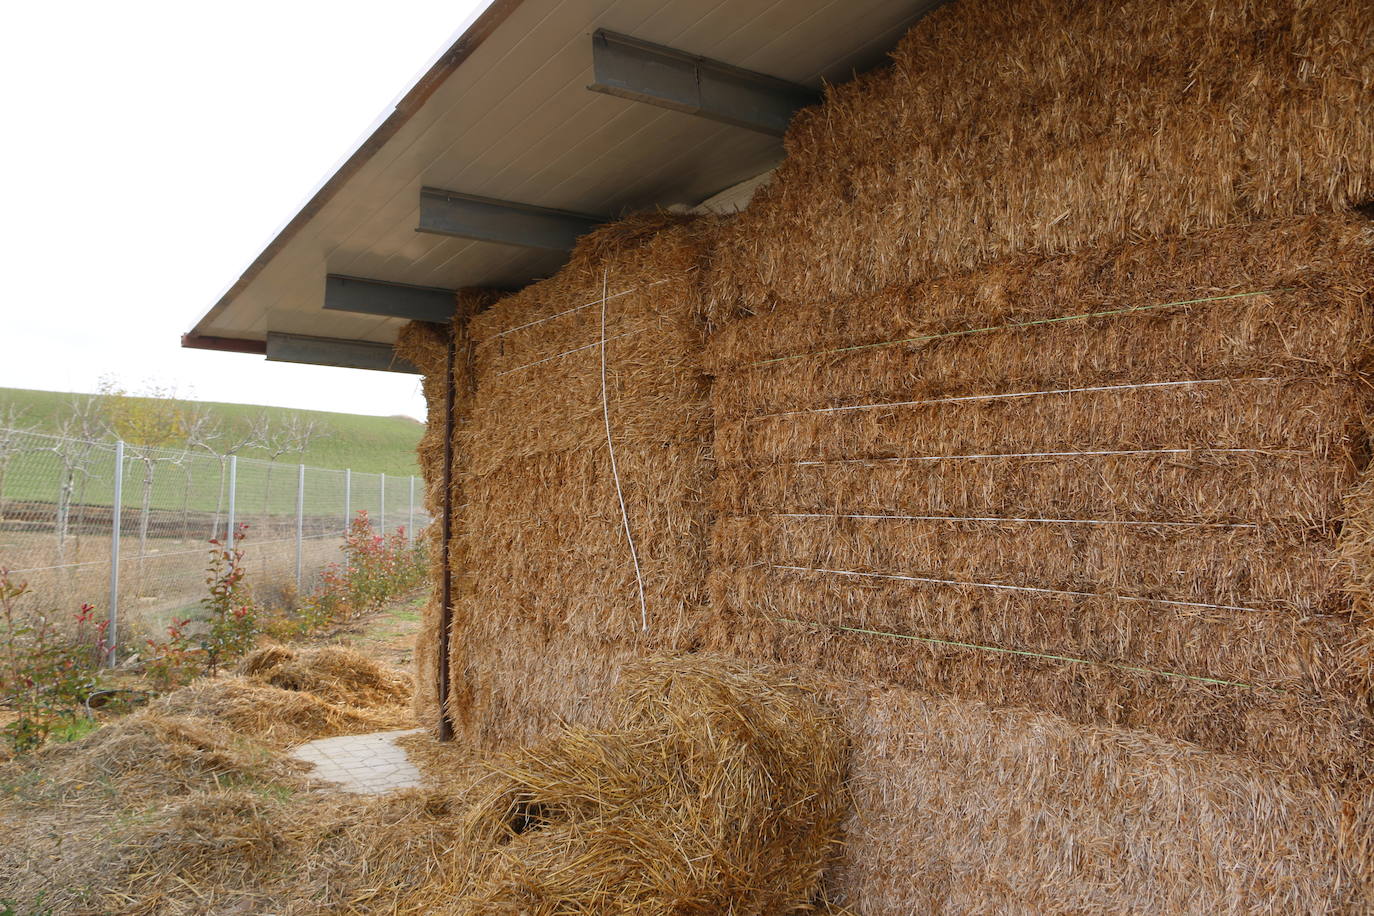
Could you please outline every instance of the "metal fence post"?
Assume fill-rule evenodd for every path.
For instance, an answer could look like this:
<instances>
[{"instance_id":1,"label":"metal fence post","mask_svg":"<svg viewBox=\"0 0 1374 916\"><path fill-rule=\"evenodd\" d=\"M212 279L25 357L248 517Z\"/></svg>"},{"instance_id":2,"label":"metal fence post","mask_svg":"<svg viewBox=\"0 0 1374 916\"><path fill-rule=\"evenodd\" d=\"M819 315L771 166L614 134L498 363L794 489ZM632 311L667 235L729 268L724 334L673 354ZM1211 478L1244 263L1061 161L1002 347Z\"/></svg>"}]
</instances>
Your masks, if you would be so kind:
<instances>
[{"instance_id":1,"label":"metal fence post","mask_svg":"<svg viewBox=\"0 0 1374 916\"><path fill-rule=\"evenodd\" d=\"M229 462L228 503L226 536L225 541L226 547L229 551L233 550L235 538L236 508L237 455L230 455Z\"/></svg>"},{"instance_id":2,"label":"metal fence post","mask_svg":"<svg viewBox=\"0 0 1374 916\"><path fill-rule=\"evenodd\" d=\"M343 503L344 507L344 534L347 536L351 523L351 469L345 469L344 474L344 499Z\"/></svg>"},{"instance_id":3,"label":"metal fence post","mask_svg":"<svg viewBox=\"0 0 1374 916\"><path fill-rule=\"evenodd\" d=\"M305 464L298 464L298 474L296 504L296 571L295 569L297 593L299 593L303 585L303 533L304 511Z\"/></svg>"},{"instance_id":4,"label":"metal fence post","mask_svg":"<svg viewBox=\"0 0 1374 916\"><path fill-rule=\"evenodd\" d=\"M384 536L386 532L386 496L385 492L386 482L386 477L385 473L380 473L379 498L379 530Z\"/></svg>"},{"instance_id":5,"label":"metal fence post","mask_svg":"<svg viewBox=\"0 0 1374 916\"><path fill-rule=\"evenodd\" d=\"M407 538L408 546L413 546L414 542L415 514L415 478L412 474L409 479L408 521L407 526Z\"/></svg>"},{"instance_id":6,"label":"metal fence post","mask_svg":"<svg viewBox=\"0 0 1374 916\"><path fill-rule=\"evenodd\" d=\"M107 665L113 668L117 662L117 638L119 594L120 541L122 521L122 493L125 443L121 440L116 442L111 519L111 558L110 565L108 623L106 635L107 647Z\"/></svg>"}]
</instances>

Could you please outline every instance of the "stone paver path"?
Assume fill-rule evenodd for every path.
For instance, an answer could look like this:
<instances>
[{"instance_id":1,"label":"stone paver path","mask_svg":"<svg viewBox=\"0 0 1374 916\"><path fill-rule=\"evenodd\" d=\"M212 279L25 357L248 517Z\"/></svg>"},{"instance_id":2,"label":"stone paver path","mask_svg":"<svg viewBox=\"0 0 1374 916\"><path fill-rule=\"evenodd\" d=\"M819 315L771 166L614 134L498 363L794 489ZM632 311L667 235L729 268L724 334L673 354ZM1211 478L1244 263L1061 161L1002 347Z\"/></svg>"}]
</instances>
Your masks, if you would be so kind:
<instances>
[{"instance_id":1,"label":"stone paver path","mask_svg":"<svg viewBox=\"0 0 1374 916\"><path fill-rule=\"evenodd\" d=\"M316 766L312 776L339 784L344 790L360 794L383 794L398 789L420 785L420 773L409 761L404 750L395 744L396 738L420 732L421 728L359 735L341 736L316 740L291 749L291 755Z\"/></svg>"}]
</instances>

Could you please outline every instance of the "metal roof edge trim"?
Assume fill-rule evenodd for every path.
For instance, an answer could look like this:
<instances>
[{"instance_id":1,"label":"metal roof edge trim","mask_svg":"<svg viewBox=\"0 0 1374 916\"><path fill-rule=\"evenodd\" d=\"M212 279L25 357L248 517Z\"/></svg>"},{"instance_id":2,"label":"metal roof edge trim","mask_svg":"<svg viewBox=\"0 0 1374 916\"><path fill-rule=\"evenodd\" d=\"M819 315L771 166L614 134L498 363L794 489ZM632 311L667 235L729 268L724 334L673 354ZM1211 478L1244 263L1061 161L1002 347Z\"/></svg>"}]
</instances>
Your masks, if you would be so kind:
<instances>
[{"instance_id":1,"label":"metal roof edge trim","mask_svg":"<svg viewBox=\"0 0 1374 916\"><path fill-rule=\"evenodd\" d=\"M232 352L256 352L243 349L242 345L250 341L204 335L199 332L203 326L227 307L268 264L283 247L330 201L346 182L364 166L380 148L404 126L452 73L520 6L523 0L492 0L435 62L395 104L393 109L315 192L295 216L281 228L273 239L220 298L197 322L192 331L182 336L182 347L226 350Z\"/></svg>"}]
</instances>

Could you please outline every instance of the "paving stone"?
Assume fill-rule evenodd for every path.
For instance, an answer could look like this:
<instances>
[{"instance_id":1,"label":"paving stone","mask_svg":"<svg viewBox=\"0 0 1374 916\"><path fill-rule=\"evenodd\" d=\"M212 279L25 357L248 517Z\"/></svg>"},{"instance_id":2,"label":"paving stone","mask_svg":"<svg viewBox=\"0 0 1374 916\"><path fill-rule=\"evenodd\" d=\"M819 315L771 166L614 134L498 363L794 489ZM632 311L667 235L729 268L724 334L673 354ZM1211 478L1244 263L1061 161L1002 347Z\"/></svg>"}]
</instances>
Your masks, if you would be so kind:
<instances>
[{"instance_id":1,"label":"paving stone","mask_svg":"<svg viewBox=\"0 0 1374 916\"><path fill-rule=\"evenodd\" d=\"M360 794L381 794L420 784L420 773L409 761L404 750L395 744L396 739L406 735L418 733L420 728L321 739L301 745L291 750L292 755L315 766L314 777L337 783L344 790Z\"/></svg>"}]
</instances>

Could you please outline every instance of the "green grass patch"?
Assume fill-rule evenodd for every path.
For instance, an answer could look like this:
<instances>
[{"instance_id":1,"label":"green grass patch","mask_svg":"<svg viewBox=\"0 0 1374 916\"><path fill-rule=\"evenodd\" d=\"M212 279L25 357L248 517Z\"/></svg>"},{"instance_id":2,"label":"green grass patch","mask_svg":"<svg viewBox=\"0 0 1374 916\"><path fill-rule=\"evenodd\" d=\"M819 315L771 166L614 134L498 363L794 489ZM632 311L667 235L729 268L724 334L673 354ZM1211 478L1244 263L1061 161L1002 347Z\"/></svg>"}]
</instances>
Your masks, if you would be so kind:
<instances>
[{"instance_id":1,"label":"green grass patch","mask_svg":"<svg viewBox=\"0 0 1374 916\"><path fill-rule=\"evenodd\" d=\"M391 416L383 417L217 402L200 402L227 430L246 431L252 421L263 414L281 423L293 415L316 420L321 434L301 456L291 455L288 463L327 468L351 468L356 471L406 477L420 474L414 451L425 427L420 421L407 417ZM71 398L85 395L0 387L0 415L11 403L23 411L19 427L43 433L56 434ZM271 457L262 450L248 449L240 453L242 457L265 459Z\"/></svg>"},{"instance_id":2,"label":"green grass patch","mask_svg":"<svg viewBox=\"0 0 1374 916\"><path fill-rule=\"evenodd\" d=\"M99 728L99 723L83 716L69 718L53 728L48 737L49 743L63 743L79 740Z\"/></svg>"},{"instance_id":3,"label":"green grass patch","mask_svg":"<svg viewBox=\"0 0 1374 916\"><path fill-rule=\"evenodd\" d=\"M243 438L256 418L265 414L279 426L293 416L315 420L317 433L304 452L284 455L269 463L272 456L261 448L239 451L237 506L241 518L255 514L294 515L298 466L337 470L326 473L306 471L306 512L308 516L341 514L344 469L354 470L352 508L379 514L382 502L380 474L387 475L385 502L393 524L409 508L411 478L420 476L415 450L424 429L423 424L407 417L380 417L235 404L201 402L226 432L223 443ZM203 450L192 453L192 460L153 462L150 506L157 511L221 512L226 505L226 466ZM49 450L21 449L6 462L0 500L56 503L63 484L61 461ZM20 408L19 429L56 435L73 398L89 396L0 387L0 416L5 416L10 405ZM73 479L73 503L108 507L112 501L113 458L111 446L90 453ZM123 506L136 509L141 505L146 467L137 460L137 450L128 450ZM422 495L418 479L415 484L417 504Z\"/></svg>"}]
</instances>

